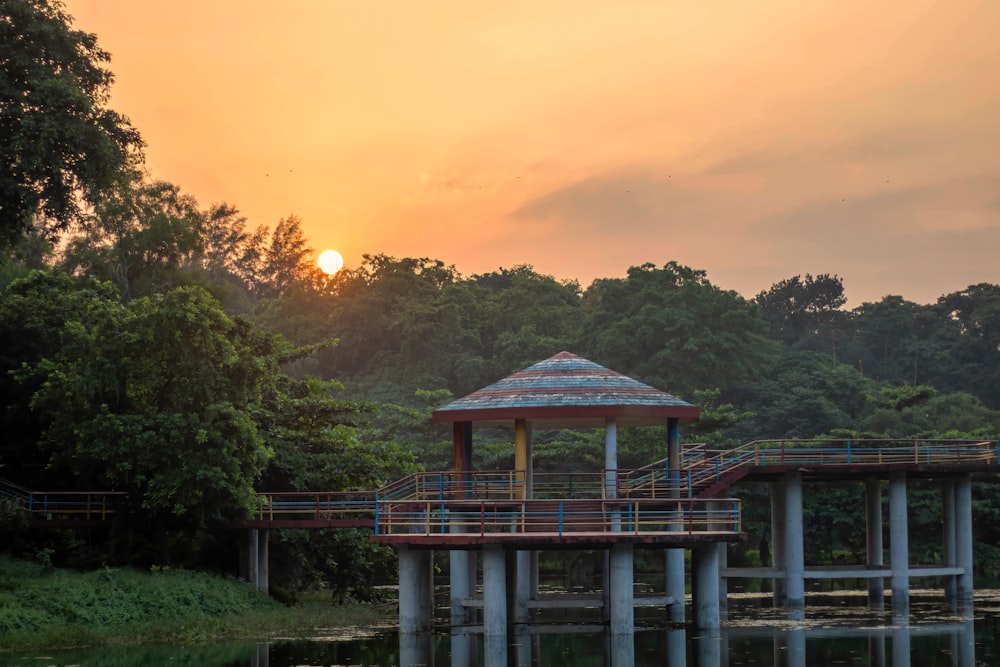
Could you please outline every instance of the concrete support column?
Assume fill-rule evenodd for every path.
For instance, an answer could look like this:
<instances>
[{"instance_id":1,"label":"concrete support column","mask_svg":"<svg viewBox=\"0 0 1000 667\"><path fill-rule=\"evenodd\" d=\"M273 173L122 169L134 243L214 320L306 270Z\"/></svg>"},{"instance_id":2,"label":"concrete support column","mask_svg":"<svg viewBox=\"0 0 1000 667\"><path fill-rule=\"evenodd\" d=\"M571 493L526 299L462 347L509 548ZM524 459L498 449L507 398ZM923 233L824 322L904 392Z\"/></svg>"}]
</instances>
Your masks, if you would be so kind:
<instances>
[{"instance_id":1,"label":"concrete support column","mask_svg":"<svg viewBox=\"0 0 1000 667\"><path fill-rule=\"evenodd\" d=\"M258 581L258 566L259 562L258 558L259 546L259 531L255 527L248 530L247 555L247 572L246 577L248 581L256 586Z\"/></svg>"},{"instance_id":2,"label":"concrete support column","mask_svg":"<svg viewBox=\"0 0 1000 667\"><path fill-rule=\"evenodd\" d=\"M772 538L771 553L773 566L778 572L785 573L785 551L786 547L785 532L785 488L783 480L771 483L771 534ZM773 603L775 607L782 607L785 603L785 579L777 576L773 581Z\"/></svg>"},{"instance_id":3,"label":"concrete support column","mask_svg":"<svg viewBox=\"0 0 1000 667\"><path fill-rule=\"evenodd\" d=\"M958 576L956 589L956 599L961 604L971 604L973 600L973 536L971 475L965 474L958 478L955 483L956 545L956 551L957 565L965 570Z\"/></svg>"},{"instance_id":4,"label":"concrete support column","mask_svg":"<svg viewBox=\"0 0 1000 667\"><path fill-rule=\"evenodd\" d=\"M269 529L261 529L260 535L257 544L257 552L256 556L257 564L257 570L256 585L259 590L265 593L269 591Z\"/></svg>"},{"instance_id":5,"label":"concrete support column","mask_svg":"<svg viewBox=\"0 0 1000 667\"><path fill-rule=\"evenodd\" d=\"M411 549L405 545L398 548L399 568L399 614L400 634L415 634L431 631L433 622L432 613L433 609L431 569L431 551Z\"/></svg>"},{"instance_id":6,"label":"concrete support column","mask_svg":"<svg viewBox=\"0 0 1000 667\"><path fill-rule=\"evenodd\" d=\"M525 550L517 550L515 564L516 569L515 580L515 597L513 609L514 623L527 623L531 621L528 603L531 597L531 572L532 552Z\"/></svg>"},{"instance_id":7,"label":"concrete support column","mask_svg":"<svg viewBox=\"0 0 1000 667\"><path fill-rule=\"evenodd\" d=\"M506 571L506 557L503 548L498 545L487 545L483 551L483 584L484 594L483 627L484 634L488 637L505 637L507 628Z\"/></svg>"},{"instance_id":8,"label":"concrete support column","mask_svg":"<svg viewBox=\"0 0 1000 667\"><path fill-rule=\"evenodd\" d=\"M784 606L793 609L800 609L804 607L804 542L802 496L802 477L800 472L791 472L785 474L784 483L785 490L784 497L784 556L786 576L785 581L785 599Z\"/></svg>"},{"instance_id":9,"label":"concrete support column","mask_svg":"<svg viewBox=\"0 0 1000 667\"><path fill-rule=\"evenodd\" d=\"M719 543L710 543L697 546L692 551L692 593L693 600L692 609L695 626L700 630L717 630L720 626L719 589L719 551L723 545Z\"/></svg>"},{"instance_id":10,"label":"concrete support column","mask_svg":"<svg viewBox=\"0 0 1000 667\"><path fill-rule=\"evenodd\" d=\"M866 545L867 557L866 562L868 567L882 567L884 563L883 531L881 495L881 481L876 478L867 478L864 483L866 516ZM868 599L870 607L874 609L882 609L884 605L884 579L879 577L868 579Z\"/></svg>"},{"instance_id":11,"label":"concrete support column","mask_svg":"<svg viewBox=\"0 0 1000 667\"><path fill-rule=\"evenodd\" d=\"M665 549L666 571L666 593L673 600L667 612L671 623L683 623L685 619L685 587L684 550L681 548ZM681 498L680 477L680 442L679 419L669 417L667 426L668 446L668 473L670 477L670 494L672 498ZM683 530L683 507L679 502L676 507L676 520L670 526L671 530L679 532Z\"/></svg>"},{"instance_id":12,"label":"concrete support column","mask_svg":"<svg viewBox=\"0 0 1000 667\"><path fill-rule=\"evenodd\" d=\"M610 629L612 634L631 634L634 630L633 560L633 548L631 544L617 543L610 550L610 595L608 596L610 604Z\"/></svg>"},{"instance_id":13,"label":"concrete support column","mask_svg":"<svg viewBox=\"0 0 1000 667\"><path fill-rule=\"evenodd\" d=\"M955 484L953 479L947 479L941 484L942 500L942 543L943 565L950 567L957 567L957 519L955 497ZM957 584L958 576L946 576L944 580L944 592L945 600L949 602L955 602L957 594Z\"/></svg>"},{"instance_id":14,"label":"concrete support column","mask_svg":"<svg viewBox=\"0 0 1000 667\"><path fill-rule=\"evenodd\" d=\"M464 601L472 597L474 590L473 582L470 578L469 560L472 555L467 551L452 549L449 553L449 594L451 625L455 626L466 625L472 621L471 609L464 605Z\"/></svg>"},{"instance_id":15,"label":"concrete support column","mask_svg":"<svg viewBox=\"0 0 1000 667\"><path fill-rule=\"evenodd\" d=\"M890 560L892 568L891 584L893 613L897 615L908 615L909 603L908 524L906 478L905 471L890 472L889 489L890 553Z\"/></svg>"}]
</instances>

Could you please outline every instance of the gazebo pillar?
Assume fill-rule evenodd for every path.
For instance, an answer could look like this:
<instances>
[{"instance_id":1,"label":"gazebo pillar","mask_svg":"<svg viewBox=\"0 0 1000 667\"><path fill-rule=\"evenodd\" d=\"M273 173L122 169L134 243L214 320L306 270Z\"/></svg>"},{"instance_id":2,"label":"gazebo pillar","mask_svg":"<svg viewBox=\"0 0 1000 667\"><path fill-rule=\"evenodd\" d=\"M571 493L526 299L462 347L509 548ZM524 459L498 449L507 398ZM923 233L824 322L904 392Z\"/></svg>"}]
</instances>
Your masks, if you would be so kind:
<instances>
[{"instance_id":1,"label":"gazebo pillar","mask_svg":"<svg viewBox=\"0 0 1000 667\"><path fill-rule=\"evenodd\" d=\"M669 607L669 621L675 623L683 623L685 619L685 589L684 550L680 548L665 549L666 569L666 594L672 601ZM672 498L681 498L680 478L680 439L679 418L669 418L667 425L668 474L670 478L670 494ZM678 502L677 511L678 520L671 524L671 530L680 531L684 528L681 521L682 508Z\"/></svg>"}]
</instances>

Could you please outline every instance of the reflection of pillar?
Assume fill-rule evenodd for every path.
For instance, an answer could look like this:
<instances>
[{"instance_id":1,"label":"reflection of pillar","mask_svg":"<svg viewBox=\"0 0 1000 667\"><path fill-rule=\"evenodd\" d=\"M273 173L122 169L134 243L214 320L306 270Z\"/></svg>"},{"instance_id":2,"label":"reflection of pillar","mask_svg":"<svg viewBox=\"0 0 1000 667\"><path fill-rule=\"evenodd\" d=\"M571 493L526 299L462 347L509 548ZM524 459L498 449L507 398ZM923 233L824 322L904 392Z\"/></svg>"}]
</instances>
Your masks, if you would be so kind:
<instances>
[{"instance_id":1,"label":"reflection of pillar","mask_svg":"<svg viewBox=\"0 0 1000 667\"><path fill-rule=\"evenodd\" d=\"M484 638L484 659L485 667L507 667L507 653L508 641L506 635L493 635L487 634ZM400 665L412 664L402 662L401 661Z\"/></svg>"},{"instance_id":2,"label":"reflection of pillar","mask_svg":"<svg viewBox=\"0 0 1000 667\"><path fill-rule=\"evenodd\" d=\"M431 566L431 551L412 549L405 545L398 547L399 567L399 622L401 634L414 634L430 631L432 624L433 599L429 599L432 593Z\"/></svg>"},{"instance_id":3,"label":"reflection of pillar","mask_svg":"<svg viewBox=\"0 0 1000 667\"><path fill-rule=\"evenodd\" d=\"M451 660L451 667L474 667L475 663L476 650L478 642L477 636L467 632L457 632L453 630L450 638L451 644L450 648ZM399 665L420 664L424 664L429 665L434 663L428 662L418 663L408 662L401 660Z\"/></svg>"},{"instance_id":4,"label":"reflection of pillar","mask_svg":"<svg viewBox=\"0 0 1000 667\"><path fill-rule=\"evenodd\" d=\"M957 650L957 667L974 667L975 663L975 644L974 621L971 608L967 608L963 613L964 620L961 624L960 629L956 634L955 643L955 647Z\"/></svg>"},{"instance_id":5,"label":"reflection of pillar","mask_svg":"<svg viewBox=\"0 0 1000 667\"><path fill-rule=\"evenodd\" d=\"M484 596L483 627L485 636L506 636L507 616L506 583L506 559L504 550L498 545L487 545L483 551L483 582Z\"/></svg>"},{"instance_id":6,"label":"reflection of pillar","mask_svg":"<svg viewBox=\"0 0 1000 667\"><path fill-rule=\"evenodd\" d=\"M789 608L804 608L804 544L802 494L802 476L798 471L785 474L785 515L784 548L786 573L785 586L785 606Z\"/></svg>"},{"instance_id":7,"label":"reflection of pillar","mask_svg":"<svg viewBox=\"0 0 1000 667\"><path fill-rule=\"evenodd\" d=\"M434 665L434 636L430 634L405 634L401 632L399 636L400 654L399 665Z\"/></svg>"},{"instance_id":8,"label":"reflection of pillar","mask_svg":"<svg viewBox=\"0 0 1000 667\"><path fill-rule=\"evenodd\" d=\"M684 623L685 607L685 600L684 550L680 548L666 549L666 593L672 600L669 610L669 621L676 623ZM670 477L670 494L672 498L681 498L680 477L680 442L679 419L669 417L667 430L668 440L668 473ZM676 505L676 519L669 525L672 531L683 531L683 516L681 503Z\"/></svg>"},{"instance_id":9,"label":"reflection of pillar","mask_svg":"<svg viewBox=\"0 0 1000 667\"><path fill-rule=\"evenodd\" d=\"M806 635L804 627L795 627L787 631L787 663L788 667L806 667Z\"/></svg>"},{"instance_id":10,"label":"reflection of pillar","mask_svg":"<svg viewBox=\"0 0 1000 667\"><path fill-rule=\"evenodd\" d=\"M909 593L908 534L906 496L906 474L902 471L890 472L889 491L890 552L892 571L891 583L893 613L899 615L907 615L909 607Z\"/></svg>"},{"instance_id":11,"label":"reflection of pillar","mask_svg":"<svg viewBox=\"0 0 1000 667\"><path fill-rule=\"evenodd\" d=\"M633 548L631 544L617 543L610 550L610 594L608 598L610 602L610 629L612 634L631 634L634 630L633 562Z\"/></svg>"},{"instance_id":12,"label":"reflection of pillar","mask_svg":"<svg viewBox=\"0 0 1000 667\"><path fill-rule=\"evenodd\" d=\"M667 629L667 659L666 664L671 665L682 666L687 664L686 655L686 630L682 628Z\"/></svg>"},{"instance_id":13,"label":"reflection of pillar","mask_svg":"<svg viewBox=\"0 0 1000 667\"><path fill-rule=\"evenodd\" d=\"M508 643L513 646L516 652L515 663L519 666L531 667L532 663L532 646L531 637L526 626L522 625L515 627L513 641Z\"/></svg>"},{"instance_id":14,"label":"reflection of pillar","mask_svg":"<svg viewBox=\"0 0 1000 667\"><path fill-rule=\"evenodd\" d=\"M947 567L957 567L957 533L955 495L955 484L953 479L947 479L941 483L942 503L942 542L943 564ZM957 593L957 575L944 576L944 592L945 600L949 602L955 602Z\"/></svg>"},{"instance_id":15,"label":"reflection of pillar","mask_svg":"<svg viewBox=\"0 0 1000 667\"><path fill-rule=\"evenodd\" d=\"M608 635L606 640L609 645L606 653L610 654L610 659L607 663L608 667L632 667L635 663L635 655L634 634L630 631L629 633L619 634L612 633ZM521 664L531 664L529 663L518 663Z\"/></svg>"},{"instance_id":16,"label":"reflection of pillar","mask_svg":"<svg viewBox=\"0 0 1000 667\"><path fill-rule=\"evenodd\" d=\"M956 544L956 555L958 567L963 568L963 573L959 575L956 588L956 598L960 605L970 605L973 600L973 537L971 476L965 473L955 481Z\"/></svg>"},{"instance_id":17,"label":"reflection of pillar","mask_svg":"<svg viewBox=\"0 0 1000 667\"><path fill-rule=\"evenodd\" d=\"M867 478L864 483L865 495L867 564L869 568L883 567L883 537L881 497L881 482L876 478ZM884 580L880 577L868 579L868 599L871 609L882 609L884 605Z\"/></svg>"},{"instance_id":18,"label":"reflection of pillar","mask_svg":"<svg viewBox=\"0 0 1000 667\"><path fill-rule=\"evenodd\" d=\"M779 480L771 483L771 526L772 542L771 549L773 565L777 573L783 575L773 580L773 603L775 607L785 606L785 581L784 577L785 567L785 490L783 481Z\"/></svg>"},{"instance_id":19,"label":"reflection of pillar","mask_svg":"<svg viewBox=\"0 0 1000 667\"><path fill-rule=\"evenodd\" d=\"M723 640L721 636L718 632L701 633L697 638L697 642L698 656L696 664L700 667L722 667L722 644ZM675 664L671 662L670 665Z\"/></svg>"},{"instance_id":20,"label":"reflection of pillar","mask_svg":"<svg viewBox=\"0 0 1000 667\"><path fill-rule=\"evenodd\" d=\"M869 656L869 664L873 667L887 667L886 661L885 644L885 636L883 632L873 633L868 636Z\"/></svg>"},{"instance_id":21,"label":"reflection of pillar","mask_svg":"<svg viewBox=\"0 0 1000 667\"><path fill-rule=\"evenodd\" d=\"M898 616L894 618L894 625L892 631L892 667L910 667L911 663L911 656L910 643L911 635L908 616Z\"/></svg>"},{"instance_id":22,"label":"reflection of pillar","mask_svg":"<svg viewBox=\"0 0 1000 667\"><path fill-rule=\"evenodd\" d=\"M692 551L692 609L695 626L700 630L717 630L720 626L719 597L719 551L722 546L721 542L697 545Z\"/></svg>"}]
</instances>

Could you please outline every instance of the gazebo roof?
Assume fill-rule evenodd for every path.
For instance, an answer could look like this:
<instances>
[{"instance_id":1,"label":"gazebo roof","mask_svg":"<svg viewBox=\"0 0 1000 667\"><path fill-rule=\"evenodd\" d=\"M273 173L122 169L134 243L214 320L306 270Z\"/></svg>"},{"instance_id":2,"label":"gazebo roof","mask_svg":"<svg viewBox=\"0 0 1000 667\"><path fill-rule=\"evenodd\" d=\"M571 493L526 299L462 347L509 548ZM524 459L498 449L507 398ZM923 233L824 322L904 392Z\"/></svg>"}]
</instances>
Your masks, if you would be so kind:
<instances>
[{"instance_id":1,"label":"gazebo roof","mask_svg":"<svg viewBox=\"0 0 1000 667\"><path fill-rule=\"evenodd\" d=\"M699 419L699 407L571 353L561 352L440 408L433 413L433 421L438 423L471 422L478 426L512 426L515 419L531 420L536 426L546 428L591 428L604 426L606 418L615 417L619 425L626 426L666 424L669 418L678 418L683 424Z\"/></svg>"}]
</instances>

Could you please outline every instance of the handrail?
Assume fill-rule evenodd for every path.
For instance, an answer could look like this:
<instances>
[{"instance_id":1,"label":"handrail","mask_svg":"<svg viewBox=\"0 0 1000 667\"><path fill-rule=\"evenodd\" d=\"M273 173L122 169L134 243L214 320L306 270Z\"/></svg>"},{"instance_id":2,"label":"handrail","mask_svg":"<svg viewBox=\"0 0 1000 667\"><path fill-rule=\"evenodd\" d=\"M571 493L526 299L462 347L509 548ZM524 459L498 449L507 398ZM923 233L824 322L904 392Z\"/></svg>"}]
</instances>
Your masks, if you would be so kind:
<instances>
[{"instance_id":1,"label":"handrail","mask_svg":"<svg viewBox=\"0 0 1000 667\"><path fill-rule=\"evenodd\" d=\"M737 534L742 531L740 499L703 499L657 500L646 499L583 500L453 500L400 502L379 500L377 506L376 535L430 536L454 533L479 535L508 534L512 535L547 534L553 535L611 533L668 535L709 533L714 534Z\"/></svg>"}]
</instances>

